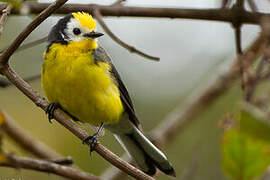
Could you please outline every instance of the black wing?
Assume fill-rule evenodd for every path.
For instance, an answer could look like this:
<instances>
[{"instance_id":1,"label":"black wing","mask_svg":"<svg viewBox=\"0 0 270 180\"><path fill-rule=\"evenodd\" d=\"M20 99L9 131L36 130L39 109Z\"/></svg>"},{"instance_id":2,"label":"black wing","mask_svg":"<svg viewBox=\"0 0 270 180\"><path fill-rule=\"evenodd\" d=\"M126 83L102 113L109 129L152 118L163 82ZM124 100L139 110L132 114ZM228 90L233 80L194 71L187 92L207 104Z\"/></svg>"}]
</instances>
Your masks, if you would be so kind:
<instances>
[{"instance_id":1,"label":"black wing","mask_svg":"<svg viewBox=\"0 0 270 180\"><path fill-rule=\"evenodd\" d=\"M128 92L125 86L120 77L120 76L115 67L112 63L111 59L103 48L99 46L96 50L93 51L94 59L95 63L102 61L105 62L110 63L111 67L111 75L112 77L115 81L115 83L118 87L120 91L120 97L125 109L129 116L129 118L134 125L139 129L142 130L140 123L135 113L134 107Z\"/></svg>"}]
</instances>

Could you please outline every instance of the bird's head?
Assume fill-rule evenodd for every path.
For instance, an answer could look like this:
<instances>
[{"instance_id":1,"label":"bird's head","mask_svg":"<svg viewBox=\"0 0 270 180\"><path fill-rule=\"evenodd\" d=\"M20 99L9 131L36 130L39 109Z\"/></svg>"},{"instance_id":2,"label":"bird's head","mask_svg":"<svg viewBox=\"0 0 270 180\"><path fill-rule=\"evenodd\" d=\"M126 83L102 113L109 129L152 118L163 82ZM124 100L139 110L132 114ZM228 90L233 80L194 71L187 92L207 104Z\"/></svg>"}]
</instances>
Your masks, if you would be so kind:
<instances>
[{"instance_id":1,"label":"bird's head","mask_svg":"<svg viewBox=\"0 0 270 180\"><path fill-rule=\"evenodd\" d=\"M95 21L90 14L82 12L76 12L78 13L73 13L66 16L58 21L58 22L52 29L48 37L48 40L50 44L55 43L68 44L73 42L77 44L81 42L88 42L96 43L98 37L102 36L103 34L96 31L96 23Z\"/></svg>"}]
</instances>

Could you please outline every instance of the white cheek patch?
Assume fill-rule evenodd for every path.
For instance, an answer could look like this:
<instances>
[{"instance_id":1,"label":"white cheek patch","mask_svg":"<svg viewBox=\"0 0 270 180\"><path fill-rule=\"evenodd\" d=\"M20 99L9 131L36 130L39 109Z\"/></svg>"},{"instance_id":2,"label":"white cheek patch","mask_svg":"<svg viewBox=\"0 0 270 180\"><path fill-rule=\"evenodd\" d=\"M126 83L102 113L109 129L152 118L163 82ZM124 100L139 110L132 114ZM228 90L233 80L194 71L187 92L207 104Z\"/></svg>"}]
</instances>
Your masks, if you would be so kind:
<instances>
[{"instance_id":1,"label":"white cheek patch","mask_svg":"<svg viewBox=\"0 0 270 180\"><path fill-rule=\"evenodd\" d=\"M82 36L84 35L82 34L89 33L89 30L81 25L79 21L77 19L73 18L71 18L69 22L67 24L67 28L65 30L65 34L67 35L68 39L66 37L65 40L70 41L80 41L85 39L86 38ZM77 35L74 34L73 31L74 28L79 28L81 32L81 34Z\"/></svg>"}]
</instances>

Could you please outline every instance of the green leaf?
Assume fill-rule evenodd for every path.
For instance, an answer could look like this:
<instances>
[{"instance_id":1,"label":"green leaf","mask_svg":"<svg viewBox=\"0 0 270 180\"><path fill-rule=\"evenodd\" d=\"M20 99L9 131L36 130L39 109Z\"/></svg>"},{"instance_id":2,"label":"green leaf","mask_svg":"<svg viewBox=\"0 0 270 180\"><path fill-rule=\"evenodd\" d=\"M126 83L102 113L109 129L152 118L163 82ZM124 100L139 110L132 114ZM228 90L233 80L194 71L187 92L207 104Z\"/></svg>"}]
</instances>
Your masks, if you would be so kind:
<instances>
[{"instance_id":1,"label":"green leaf","mask_svg":"<svg viewBox=\"0 0 270 180\"><path fill-rule=\"evenodd\" d=\"M224 133L222 144L222 158L223 156L222 165L225 173L233 179L238 180L251 180L258 177L262 176L266 169L270 163L270 145L264 141L261 141L253 138L246 134L242 133L238 130L229 130Z\"/></svg>"}]
</instances>

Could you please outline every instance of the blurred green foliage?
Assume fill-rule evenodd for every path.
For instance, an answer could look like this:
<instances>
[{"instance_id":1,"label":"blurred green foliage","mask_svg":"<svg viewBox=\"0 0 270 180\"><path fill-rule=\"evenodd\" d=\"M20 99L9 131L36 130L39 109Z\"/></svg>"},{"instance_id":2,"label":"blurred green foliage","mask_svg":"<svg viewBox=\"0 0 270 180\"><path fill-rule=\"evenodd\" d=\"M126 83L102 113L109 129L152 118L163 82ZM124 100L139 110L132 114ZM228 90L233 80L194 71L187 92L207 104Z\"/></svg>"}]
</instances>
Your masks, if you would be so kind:
<instances>
[{"instance_id":1,"label":"blurred green foliage","mask_svg":"<svg viewBox=\"0 0 270 180\"><path fill-rule=\"evenodd\" d=\"M225 130L223 136L221 150L222 148L222 164L223 168L228 175L233 179L238 180L252 180L261 176L264 175L265 171L270 164L270 127L255 116L247 111L242 110L237 112L231 120L231 127Z\"/></svg>"},{"instance_id":2,"label":"blurred green foliage","mask_svg":"<svg viewBox=\"0 0 270 180\"><path fill-rule=\"evenodd\" d=\"M230 130L225 132L222 142L222 151L223 159L222 164L225 171L229 176L236 180L251 180L258 177L262 176L270 162L270 144L251 137L246 134L242 133L238 130Z\"/></svg>"}]
</instances>

